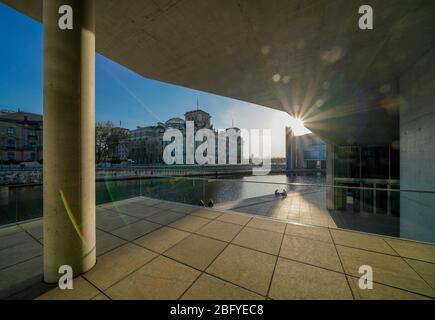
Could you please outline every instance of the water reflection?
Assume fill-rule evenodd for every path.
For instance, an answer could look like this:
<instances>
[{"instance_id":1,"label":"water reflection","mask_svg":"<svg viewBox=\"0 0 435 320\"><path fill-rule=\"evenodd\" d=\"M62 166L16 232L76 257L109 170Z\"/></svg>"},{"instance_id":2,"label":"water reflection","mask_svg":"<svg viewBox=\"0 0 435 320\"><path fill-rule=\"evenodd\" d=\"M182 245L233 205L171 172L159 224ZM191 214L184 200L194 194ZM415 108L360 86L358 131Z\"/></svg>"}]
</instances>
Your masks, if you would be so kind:
<instances>
[{"instance_id":1,"label":"water reflection","mask_svg":"<svg viewBox=\"0 0 435 320\"><path fill-rule=\"evenodd\" d=\"M207 181L202 178L163 178L120 180L111 180L96 182L96 204L101 204L120 200L142 195L154 198L192 204L198 204L201 199L207 201L211 199L217 204L225 202L273 194L276 189L281 190L286 186L271 184L243 183L250 181L259 181L271 183L283 183L290 182L323 184L325 179L321 176L301 176L289 177L285 175L253 176L227 176L221 179L229 181ZM42 196L42 186L8 187L0 187L0 225L8 224L41 217L43 209ZM288 191L303 187L287 186Z\"/></svg>"}]
</instances>

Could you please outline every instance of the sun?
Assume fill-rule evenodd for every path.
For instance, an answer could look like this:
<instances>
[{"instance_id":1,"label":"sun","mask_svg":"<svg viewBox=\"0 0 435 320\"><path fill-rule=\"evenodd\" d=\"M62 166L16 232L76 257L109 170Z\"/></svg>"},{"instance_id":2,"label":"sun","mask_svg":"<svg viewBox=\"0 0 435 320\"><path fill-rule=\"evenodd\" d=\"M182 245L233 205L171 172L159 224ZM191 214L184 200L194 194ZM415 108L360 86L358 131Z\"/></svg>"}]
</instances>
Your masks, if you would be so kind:
<instances>
[{"instance_id":1,"label":"sun","mask_svg":"<svg viewBox=\"0 0 435 320\"><path fill-rule=\"evenodd\" d=\"M298 118L291 118L289 124L295 136L300 136L305 135L311 133L311 131L305 127L304 122L302 119Z\"/></svg>"}]
</instances>

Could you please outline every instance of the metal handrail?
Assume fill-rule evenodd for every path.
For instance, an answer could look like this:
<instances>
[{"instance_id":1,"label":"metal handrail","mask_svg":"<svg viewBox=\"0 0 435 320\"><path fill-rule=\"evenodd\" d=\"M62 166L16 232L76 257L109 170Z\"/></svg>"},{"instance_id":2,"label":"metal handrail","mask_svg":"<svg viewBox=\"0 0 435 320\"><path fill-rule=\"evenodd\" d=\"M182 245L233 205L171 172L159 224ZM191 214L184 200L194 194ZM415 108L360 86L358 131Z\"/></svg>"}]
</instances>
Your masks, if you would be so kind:
<instances>
[{"instance_id":1,"label":"metal handrail","mask_svg":"<svg viewBox=\"0 0 435 320\"><path fill-rule=\"evenodd\" d=\"M255 181L235 179L204 178L202 177L192 177L170 176L153 176L149 178L169 179L190 180L197 180L209 182L227 182L246 183L261 184L274 185L297 186L303 186L323 188L353 189L356 190L369 190L384 191L399 192L416 193L420 193L435 194L435 190L426 190L404 189L378 188L363 187L347 186L324 184L296 183L275 182L263 181Z\"/></svg>"}]
</instances>

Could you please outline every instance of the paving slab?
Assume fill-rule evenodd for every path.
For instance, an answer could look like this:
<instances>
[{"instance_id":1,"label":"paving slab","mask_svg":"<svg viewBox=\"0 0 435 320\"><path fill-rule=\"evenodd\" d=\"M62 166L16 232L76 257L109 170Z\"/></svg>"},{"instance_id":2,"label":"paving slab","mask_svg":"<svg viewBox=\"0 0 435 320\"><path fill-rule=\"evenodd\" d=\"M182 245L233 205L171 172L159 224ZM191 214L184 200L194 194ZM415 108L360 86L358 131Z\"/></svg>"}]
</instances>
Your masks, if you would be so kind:
<instances>
[{"instance_id":1,"label":"paving slab","mask_svg":"<svg viewBox=\"0 0 435 320\"><path fill-rule=\"evenodd\" d=\"M212 221L197 231L196 233L210 237L216 239L224 241L229 242L239 233L242 228L242 226L230 223L218 221Z\"/></svg>"},{"instance_id":2,"label":"paving slab","mask_svg":"<svg viewBox=\"0 0 435 320\"><path fill-rule=\"evenodd\" d=\"M211 220L198 217L189 215L189 216L184 217L168 225L174 228L189 232L194 232L198 230L208 223L210 223Z\"/></svg>"},{"instance_id":3,"label":"paving slab","mask_svg":"<svg viewBox=\"0 0 435 320\"><path fill-rule=\"evenodd\" d=\"M58 287L57 287L38 297L36 300L89 300L97 296L100 292L91 284L82 277L78 277L73 280L73 289L69 290L62 290Z\"/></svg>"},{"instance_id":4,"label":"paving slab","mask_svg":"<svg viewBox=\"0 0 435 320\"><path fill-rule=\"evenodd\" d=\"M135 243L148 249L160 253L164 252L176 244L190 235L190 233L183 231L167 227L163 227L135 240Z\"/></svg>"},{"instance_id":5,"label":"paving slab","mask_svg":"<svg viewBox=\"0 0 435 320\"><path fill-rule=\"evenodd\" d=\"M170 210L174 212L185 214L191 214L189 213L193 212L199 208L197 207L186 205L180 204L180 205L173 207Z\"/></svg>"},{"instance_id":6,"label":"paving slab","mask_svg":"<svg viewBox=\"0 0 435 320\"><path fill-rule=\"evenodd\" d=\"M286 228L286 223L270 220L268 219L254 218L246 225L249 227L265 230L270 231L281 233L285 233L284 232Z\"/></svg>"},{"instance_id":7,"label":"paving slab","mask_svg":"<svg viewBox=\"0 0 435 320\"><path fill-rule=\"evenodd\" d=\"M285 233L289 235L298 236L311 239L316 240L327 242L332 242L332 239L330 235L329 230L328 228L317 227L309 226L294 224L289 223L287 225Z\"/></svg>"},{"instance_id":8,"label":"paving slab","mask_svg":"<svg viewBox=\"0 0 435 320\"><path fill-rule=\"evenodd\" d=\"M331 271L290 260L279 258L276 267L270 288L269 297L273 299L285 300L288 299L303 299L314 300L318 299L325 300L351 300L353 297L346 278L344 274Z\"/></svg>"},{"instance_id":9,"label":"paving slab","mask_svg":"<svg viewBox=\"0 0 435 320\"><path fill-rule=\"evenodd\" d=\"M211 263L223 250L227 244L222 241L212 239L197 235L190 235L190 236L181 241L165 252L164 255L200 270L205 270Z\"/></svg>"},{"instance_id":10,"label":"paving slab","mask_svg":"<svg viewBox=\"0 0 435 320\"><path fill-rule=\"evenodd\" d=\"M127 241L111 234L97 229L96 234L96 250L97 256L99 256L109 251L122 245L127 243Z\"/></svg>"},{"instance_id":11,"label":"paving slab","mask_svg":"<svg viewBox=\"0 0 435 320\"><path fill-rule=\"evenodd\" d=\"M193 211L189 214L196 216L209 219L213 219L212 220L217 218L223 214L222 212L205 209L198 209Z\"/></svg>"},{"instance_id":12,"label":"paving slab","mask_svg":"<svg viewBox=\"0 0 435 320\"><path fill-rule=\"evenodd\" d=\"M218 277L264 296L266 296L272 275L276 260L276 256L245 248L230 244L216 259L207 270L207 272Z\"/></svg>"},{"instance_id":13,"label":"paving slab","mask_svg":"<svg viewBox=\"0 0 435 320\"><path fill-rule=\"evenodd\" d=\"M96 224L97 228L101 229L101 230L109 232L122 227L139 220L138 218L130 216L125 214L112 211L107 211L96 215Z\"/></svg>"},{"instance_id":14,"label":"paving slab","mask_svg":"<svg viewBox=\"0 0 435 320\"><path fill-rule=\"evenodd\" d=\"M198 280L193 284L181 298L183 300L263 300L266 298L228 282L206 274L202 274Z\"/></svg>"},{"instance_id":15,"label":"paving slab","mask_svg":"<svg viewBox=\"0 0 435 320\"><path fill-rule=\"evenodd\" d=\"M37 220L21 224L20 225L21 229L22 228L32 236L37 239L40 240L44 239L43 238L43 219L39 219Z\"/></svg>"},{"instance_id":16,"label":"paving slab","mask_svg":"<svg viewBox=\"0 0 435 320\"><path fill-rule=\"evenodd\" d=\"M157 256L155 253L136 245L128 243L103 255L98 258L96 266L83 276L101 290L105 290L118 281L127 276Z\"/></svg>"},{"instance_id":17,"label":"paving slab","mask_svg":"<svg viewBox=\"0 0 435 320\"><path fill-rule=\"evenodd\" d=\"M116 208L112 209L112 211L124 213L137 218L141 219L149 217L154 215L159 212L163 212L167 210L150 206L134 206L134 208L131 204L129 207L124 206L120 208Z\"/></svg>"},{"instance_id":18,"label":"paving slab","mask_svg":"<svg viewBox=\"0 0 435 320\"><path fill-rule=\"evenodd\" d=\"M170 202L162 201L154 205L155 206L159 208L166 209L170 210L175 209L180 206L179 205L179 204L175 202Z\"/></svg>"},{"instance_id":19,"label":"paving slab","mask_svg":"<svg viewBox=\"0 0 435 320\"><path fill-rule=\"evenodd\" d=\"M14 265L18 263L23 262L32 258L43 255L43 248L41 244L26 234L26 237L30 237L30 240L26 239L25 241L19 242L14 242L13 246L0 249L0 270ZM24 238L20 236L20 241ZM5 237L3 237L2 240L3 241Z\"/></svg>"},{"instance_id":20,"label":"paving slab","mask_svg":"<svg viewBox=\"0 0 435 320\"><path fill-rule=\"evenodd\" d=\"M429 300L430 298L420 295L404 290L402 290L392 287L377 283L373 283L373 289L360 289L359 284L360 279L355 277L347 276L350 285L355 299L358 300Z\"/></svg>"},{"instance_id":21,"label":"paving slab","mask_svg":"<svg viewBox=\"0 0 435 320\"><path fill-rule=\"evenodd\" d=\"M34 238L32 238L29 234L24 231L20 229L20 231L16 232L10 233L1 237L0 244L0 250L10 249L17 246L30 242L35 242Z\"/></svg>"},{"instance_id":22,"label":"paving slab","mask_svg":"<svg viewBox=\"0 0 435 320\"><path fill-rule=\"evenodd\" d=\"M359 268L364 265L372 266L373 272L373 281L401 289L410 291L419 294L435 297L435 292L409 265L400 257L382 254L359 249L351 248L337 245L337 249L344 267L346 274L360 278Z\"/></svg>"},{"instance_id":23,"label":"paving slab","mask_svg":"<svg viewBox=\"0 0 435 320\"><path fill-rule=\"evenodd\" d=\"M146 218L146 220L163 225L167 225L180 219L186 216L186 215L167 210L163 210L151 216Z\"/></svg>"},{"instance_id":24,"label":"paving slab","mask_svg":"<svg viewBox=\"0 0 435 320\"><path fill-rule=\"evenodd\" d=\"M111 231L112 234L128 241L132 241L159 228L162 226L152 222L141 220L136 222L132 223L120 228Z\"/></svg>"},{"instance_id":25,"label":"paving slab","mask_svg":"<svg viewBox=\"0 0 435 320\"><path fill-rule=\"evenodd\" d=\"M245 227L236 237L232 242L233 243L245 247L271 254L278 255L280 248L283 236L283 234L275 232L247 227Z\"/></svg>"},{"instance_id":26,"label":"paving slab","mask_svg":"<svg viewBox=\"0 0 435 320\"><path fill-rule=\"evenodd\" d=\"M331 229L331 233L335 243L341 245L357 248L378 252L386 254L397 255L397 253L384 241L382 237L366 234L356 232L352 232L341 230L337 230Z\"/></svg>"},{"instance_id":27,"label":"paving slab","mask_svg":"<svg viewBox=\"0 0 435 320\"><path fill-rule=\"evenodd\" d=\"M335 246L331 243L299 237L285 235L281 247L280 256L290 259L320 267L339 272L343 272L343 270Z\"/></svg>"},{"instance_id":28,"label":"paving slab","mask_svg":"<svg viewBox=\"0 0 435 320\"><path fill-rule=\"evenodd\" d=\"M170 259L160 256L155 259L113 286L104 293L112 299L131 299L135 300L139 299L150 300L171 300L178 299L191 285L199 276L200 272L194 269Z\"/></svg>"},{"instance_id":29,"label":"paving slab","mask_svg":"<svg viewBox=\"0 0 435 320\"><path fill-rule=\"evenodd\" d=\"M158 208L141 204L139 203L122 203L124 204L116 205L116 204L109 210L119 213L123 213L127 214L131 216L137 216L140 218L142 218L151 214L153 214L159 210Z\"/></svg>"},{"instance_id":30,"label":"paving slab","mask_svg":"<svg viewBox=\"0 0 435 320\"><path fill-rule=\"evenodd\" d=\"M423 278L434 290L435 288L435 264L425 262L417 260L409 259L408 258L404 260Z\"/></svg>"},{"instance_id":31,"label":"paving slab","mask_svg":"<svg viewBox=\"0 0 435 320\"><path fill-rule=\"evenodd\" d=\"M12 225L14 226L2 227L0 229L0 238L4 237L2 236L7 236L12 234L22 232L22 229L16 225Z\"/></svg>"},{"instance_id":32,"label":"paving slab","mask_svg":"<svg viewBox=\"0 0 435 320\"><path fill-rule=\"evenodd\" d=\"M93 298L91 299L94 300L110 300L110 298L105 295L106 294L101 293L99 294Z\"/></svg>"},{"instance_id":33,"label":"paving slab","mask_svg":"<svg viewBox=\"0 0 435 320\"><path fill-rule=\"evenodd\" d=\"M388 238L384 238L387 243L391 245L391 246L400 256L404 257L428 262L435 263L435 245L428 244L411 241L406 241L398 239Z\"/></svg>"},{"instance_id":34,"label":"paving slab","mask_svg":"<svg viewBox=\"0 0 435 320\"><path fill-rule=\"evenodd\" d=\"M17 293L25 289L41 282L43 277L43 257L39 256L23 262L19 263L7 268L0 271L0 299L5 299L12 295Z\"/></svg>"},{"instance_id":35,"label":"paving slab","mask_svg":"<svg viewBox=\"0 0 435 320\"><path fill-rule=\"evenodd\" d=\"M225 213L223 214L217 218L217 220L230 223L241 225L243 226L247 224L247 223L253 218L245 215L229 213Z\"/></svg>"}]
</instances>

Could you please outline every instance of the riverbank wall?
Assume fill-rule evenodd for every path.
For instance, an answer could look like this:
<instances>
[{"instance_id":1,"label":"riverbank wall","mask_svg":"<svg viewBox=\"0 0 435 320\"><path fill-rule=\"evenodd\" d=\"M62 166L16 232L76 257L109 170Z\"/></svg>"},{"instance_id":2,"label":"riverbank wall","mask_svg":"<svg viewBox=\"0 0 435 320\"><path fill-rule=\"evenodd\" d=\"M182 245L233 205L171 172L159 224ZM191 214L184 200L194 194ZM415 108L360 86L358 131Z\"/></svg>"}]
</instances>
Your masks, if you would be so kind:
<instances>
[{"instance_id":1,"label":"riverbank wall","mask_svg":"<svg viewBox=\"0 0 435 320\"><path fill-rule=\"evenodd\" d=\"M252 174L253 170L253 166L249 165L224 165L220 166L137 166L114 168L97 168L96 173L96 181L115 180L120 180L146 178L167 177L182 177L205 176L220 176L240 174ZM0 186L20 186L37 185L42 184L43 173L41 168L17 168L13 169L0 169ZM279 174L288 173L284 165L273 165L270 173Z\"/></svg>"}]
</instances>

